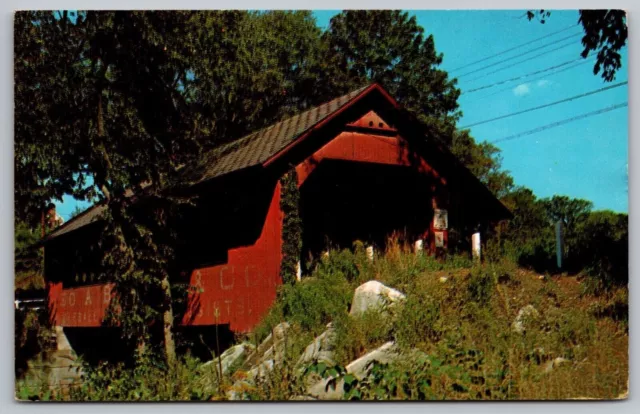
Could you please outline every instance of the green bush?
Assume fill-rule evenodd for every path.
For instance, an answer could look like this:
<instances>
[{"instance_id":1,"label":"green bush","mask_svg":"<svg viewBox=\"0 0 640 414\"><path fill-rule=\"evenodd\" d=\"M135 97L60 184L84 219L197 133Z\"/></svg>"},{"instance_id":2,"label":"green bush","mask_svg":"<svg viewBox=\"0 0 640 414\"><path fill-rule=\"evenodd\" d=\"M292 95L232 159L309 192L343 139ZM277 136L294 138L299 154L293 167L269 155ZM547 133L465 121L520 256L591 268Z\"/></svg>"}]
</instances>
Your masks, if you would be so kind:
<instances>
[{"instance_id":1,"label":"green bush","mask_svg":"<svg viewBox=\"0 0 640 414\"><path fill-rule=\"evenodd\" d=\"M384 343L393 339L392 331L393 327L393 316L388 312L380 312L376 310L370 310L357 317L346 315L339 317L332 322L335 329L335 347L334 354L336 362L345 364L380 346Z\"/></svg>"},{"instance_id":2,"label":"green bush","mask_svg":"<svg viewBox=\"0 0 640 414\"><path fill-rule=\"evenodd\" d=\"M628 287L622 287L610 293L603 297L600 297L590 305L589 310L590 314L597 318L602 318L606 317L622 322L624 327L628 329L629 306Z\"/></svg>"},{"instance_id":3,"label":"green bush","mask_svg":"<svg viewBox=\"0 0 640 414\"><path fill-rule=\"evenodd\" d=\"M256 341L260 341L266 337L276 325L284 321L298 325L301 329L317 334L323 331L329 322L348 312L353 293L353 288L348 282L342 268L338 265L326 264L318 267L312 277L303 278L300 282L290 285L284 285L280 288L277 301L271 307L268 314L254 331Z\"/></svg>"},{"instance_id":4,"label":"green bush","mask_svg":"<svg viewBox=\"0 0 640 414\"><path fill-rule=\"evenodd\" d=\"M586 343L592 339L595 333L596 328L593 319L589 317L589 314L580 310L568 309L561 310L557 309L550 309L545 316L545 328L558 343L559 347L568 350L572 349L574 346Z\"/></svg>"},{"instance_id":5,"label":"green bush","mask_svg":"<svg viewBox=\"0 0 640 414\"><path fill-rule=\"evenodd\" d=\"M492 266L488 267L477 267L472 269L468 282L467 291L469 300L473 301L482 306L483 305L488 304L495 290L497 282L497 277L496 268Z\"/></svg>"},{"instance_id":6,"label":"green bush","mask_svg":"<svg viewBox=\"0 0 640 414\"><path fill-rule=\"evenodd\" d=\"M437 341L442 333L440 302L427 293L421 293L419 294L409 294L404 303L400 305L401 309L399 313L399 322L397 325L396 337L400 345L407 348L416 347L432 341Z\"/></svg>"},{"instance_id":7,"label":"green bush","mask_svg":"<svg viewBox=\"0 0 640 414\"><path fill-rule=\"evenodd\" d=\"M220 393L218 388L203 389L198 379L198 367L201 361L188 355L180 359L173 369L167 369L163 360L157 357L163 353L158 349L150 350L137 356L134 368L127 367L122 363L108 363L104 362L94 367L85 364L85 383L80 387L70 389L69 399L76 401L160 401L183 400L207 400Z\"/></svg>"},{"instance_id":8,"label":"green bush","mask_svg":"<svg viewBox=\"0 0 640 414\"><path fill-rule=\"evenodd\" d=\"M332 278L341 278L350 283L359 283L360 269L364 261L357 249L355 253L347 249L330 251L329 256L321 260L318 265L313 274L313 276L323 279Z\"/></svg>"}]
</instances>

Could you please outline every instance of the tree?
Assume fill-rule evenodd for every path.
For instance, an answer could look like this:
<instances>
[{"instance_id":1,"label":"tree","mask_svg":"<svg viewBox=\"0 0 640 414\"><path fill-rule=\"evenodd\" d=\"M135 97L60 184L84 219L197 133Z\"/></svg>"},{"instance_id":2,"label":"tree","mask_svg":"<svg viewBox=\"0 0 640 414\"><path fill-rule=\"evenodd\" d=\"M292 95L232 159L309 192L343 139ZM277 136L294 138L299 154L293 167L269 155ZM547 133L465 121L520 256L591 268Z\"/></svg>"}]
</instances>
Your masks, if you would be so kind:
<instances>
[{"instance_id":1,"label":"tree","mask_svg":"<svg viewBox=\"0 0 640 414\"><path fill-rule=\"evenodd\" d=\"M597 51L597 58L593 68L594 76L602 71L602 78L607 82L614 81L616 72L622 67L620 51L626 44L628 33L626 21L626 12L622 10L580 10L578 23L582 25L584 32L581 42L584 48L581 54L582 58L587 58L591 52ZM539 11L528 11L527 16L529 20L537 18L543 25L552 13L543 9Z\"/></svg>"},{"instance_id":2,"label":"tree","mask_svg":"<svg viewBox=\"0 0 640 414\"><path fill-rule=\"evenodd\" d=\"M437 138L450 146L455 129L455 122L460 117L457 100L461 92L456 87L457 80L449 78L447 72L437 68L442 63L443 55L436 52L433 35L425 36L424 29L418 25L415 17L409 17L408 13L399 11L361 10L347 10L333 17L327 31L323 37L326 44L326 74L323 78L325 98L333 98L338 92L345 93L369 82L379 82L407 109L411 112L429 129L431 138Z\"/></svg>"},{"instance_id":3,"label":"tree","mask_svg":"<svg viewBox=\"0 0 640 414\"><path fill-rule=\"evenodd\" d=\"M175 357L172 332L173 320L171 273L175 271L174 250L179 238L172 225L190 200L178 198L167 190L182 184L180 167L198 160L204 150L242 135L309 104L303 92L313 77L320 36L308 12L249 13L245 12L64 12L17 12L15 20L15 121L16 217L35 223L47 204L67 193L81 200L97 200L108 207L103 217L105 226L100 243L105 252L104 265L115 282L120 309L119 322L125 336L135 341L148 340L153 321L161 321L166 358L170 366Z\"/></svg>"},{"instance_id":4,"label":"tree","mask_svg":"<svg viewBox=\"0 0 640 414\"><path fill-rule=\"evenodd\" d=\"M502 200L505 205L514 215L513 219L509 221L507 231L505 237L517 244L521 245L541 235L545 228L550 228L547 218L547 214L544 204L540 202L530 189L525 187L519 186L510 191Z\"/></svg>"},{"instance_id":5,"label":"tree","mask_svg":"<svg viewBox=\"0 0 640 414\"><path fill-rule=\"evenodd\" d=\"M560 221L568 228L574 229L579 222L583 221L587 217L593 206L593 203L587 200L579 199L573 199L567 196L561 196L555 195L550 198L543 199L542 202L546 209L550 224L555 224L555 222Z\"/></svg>"},{"instance_id":6,"label":"tree","mask_svg":"<svg viewBox=\"0 0 640 414\"><path fill-rule=\"evenodd\" d=\"M496 197L501 198L505 197L513 187L514 182L508 171L502 170L502 159L500 155L500 149L488 142L483 142L478 145L470 134L468 130L458 131L454 134L451 149L452 152L471 172L483 182Z\"/></svg>"},{"instance_id":7,"label":"tree","mask_svg":"<svg viewBox=\"0 0 640 414\"><path fill-rule=\"evenodd\" d=\"M190 19L193 30L191 36L196 39L200 54L192 63L191 97L199 117L198 121L210 139L202 144L210 148L224 143L271 124L286 116L317 103L313 93L317 82L320 60L320 33L310 12L306 11L286 12L282 11L260 12L195 12Z\"/></svg>"},{"instance_id":8,"label":"tree","mask_svg":"<svg viewBox=\"0 0 640 414\"><path fill-rule=\"evenodd\" d=\"M628 282L628 266L629 262L628 239L628 215L614 213L610 211L594 211L579 225L578 232L579 243L575 253L581 265L587 268L591 281L587 285L595 294L617 286L626 286Z\"/></svg>"},{"instance_id":9,"label":"tree","mask_svg":"<svg viewBox=\"0 0 640 414\"><path fill-rule=\"evenodd\" d=\"M30 228L24 221L16 221L14 234L15 282L15 287L27 288L32 287L41 290L44 286L42 263L43 259L41 250L33 247L40 239L41 233L41 229L37 228Z\"/></svg>"},{"instance_id":10,"label":"tree","mask_svg":"<svg viewBox=\"0 0 640 414\"><path fill-rule=\"evenodd\" d=\"M142 313L149 314L153 311L162 314L165 324L164 344L168 362L173 361L174 347L169 322L172 313L168 278L169 248L162 230L167 211L172 207L170 203L163 203L151 220L140 220L140 213L131 207L126 190L145 196L161 198L161 190L176 178L176 166L186 162L197 154L198 129L194 117L188 116L186 89L176 85L187 85L188 62L195 54L187 35L189 14L178 12L61 12L18 12L16 16L15 34L16 138L16 214L30 220L47 201L69 193L80 199L96 198L109 207L102 242L109 247L104 263L115 277L119 300L124 304L123 315L135 320ZM157 302L144 302L137 292L143 290L143 284L156 293ZM143 338L148 334L144 323L140 323L141 331L126 333L131 337ZM84 188L88 177L93 180L94 186Z\"/></svg>"}]
</instances>

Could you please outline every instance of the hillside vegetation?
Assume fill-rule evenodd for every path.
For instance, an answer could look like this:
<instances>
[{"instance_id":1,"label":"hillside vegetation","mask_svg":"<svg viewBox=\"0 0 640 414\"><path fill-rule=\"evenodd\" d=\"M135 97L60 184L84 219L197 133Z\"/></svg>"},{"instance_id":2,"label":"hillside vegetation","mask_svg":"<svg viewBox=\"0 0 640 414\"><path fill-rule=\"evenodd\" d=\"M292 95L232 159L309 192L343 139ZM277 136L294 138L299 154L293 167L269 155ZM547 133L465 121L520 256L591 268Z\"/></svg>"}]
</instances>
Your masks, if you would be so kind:
<instances>
[{"instance_id":1,"label":"hillside vegetation","mask_svg":"<svg viewBox=\"0 0 640 414\"><path fill-rule=\"evenodd\" d=\"M628 388L628 296L626 287L614 288L594 296L581 276L558 275L550 276L527 270L507 261L477 264L460 255L439 261L427 255L417 255L396 244L370 262L361 246L356 245L354 251L333 251L317 264L312 275L295 284L282 286L278 299L261 325L248 335L236 338L238 343L255 344L254 358L224 369L220 379L217 359L205 365L186 355L174 370L165 370L152 351L140 357L135 367L108 365L86 369L86 380L82 386L61 392L24 381L17 383L17 393L24 398L46 398L84 400L136 400L233 399L272 400L306 399L311 377L335 379L329 385L339 384L340 399L556 399L587 398L606 399L623 397ZM405 294L406 298L391 307L354 316L349 314L354 290L368 280L376 280ZM345 372L347 364L391 341L398 347L400 357L389 363L372 363L365 378ZM336 340L332 351L333 365L319 360L300 365L300 357L314 338L323 333L331 321ZM263 343L284 321L288 322L281 353L263 374L256 376L257 353L264 351Z\"/></svg>"}]
</instances>

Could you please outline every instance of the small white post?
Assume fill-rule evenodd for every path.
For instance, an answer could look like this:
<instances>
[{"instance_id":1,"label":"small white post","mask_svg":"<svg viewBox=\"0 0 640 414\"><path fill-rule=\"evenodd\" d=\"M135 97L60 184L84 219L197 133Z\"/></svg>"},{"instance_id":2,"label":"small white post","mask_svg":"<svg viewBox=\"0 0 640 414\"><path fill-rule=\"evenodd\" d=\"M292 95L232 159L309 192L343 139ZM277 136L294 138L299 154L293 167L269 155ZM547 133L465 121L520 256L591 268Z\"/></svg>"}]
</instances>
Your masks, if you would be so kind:
<instances>
[{"instance_id":1,"label":"small white post","mask_svg":"<svg viewBox=\"0 0 640 414\"><path fill-rule=\"evenodd\" d=\"M480 232L477 232L472 235L472 255L474 259L479 260L481 257L481 239Z\"/></svg>"},{"instance_id":2,"label":"small white post","mask_svg":"<svg viewBox=\"0 0 640 414\"><path fill-rule=\"evenodd\" d=\"M374 257L374 247L372 246L367 246L366 248L366 252L367 258L371 261L373 261Z\"/></svg>"},{"instance_id":3,"label":"small white post","mask_svg":"<svg viewBox=\"0 0 640 414\"><path fill-rule=\"evenodd\" d=\"M414 242L414 250L415 254L421 254L423 250L424 246L424 243L422 239L419 239Z\"/></svg>"},{"instance_id":4,"label":"small white post","mask_svg":"<svg viewBox=\"0 0 640 414\"><path fill-rule=\"evenodd\" d=\"M299 260L296 265L296 277L297 281L301 281L302 270L301 267L301 263Z\"/></svg>"}]
</instances>

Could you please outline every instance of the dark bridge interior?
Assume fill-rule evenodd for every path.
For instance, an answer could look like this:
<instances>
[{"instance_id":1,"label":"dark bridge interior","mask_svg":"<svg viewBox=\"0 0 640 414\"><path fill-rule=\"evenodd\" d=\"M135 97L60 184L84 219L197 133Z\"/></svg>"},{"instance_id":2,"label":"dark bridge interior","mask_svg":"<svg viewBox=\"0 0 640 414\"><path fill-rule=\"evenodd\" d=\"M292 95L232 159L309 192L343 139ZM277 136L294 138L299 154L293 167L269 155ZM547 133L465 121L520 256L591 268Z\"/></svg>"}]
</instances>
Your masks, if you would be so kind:
<instances>
[{"instance_id":1,"label":"dark bridge interior","mask_svg":"<svg viewBox=\"0 0 640 414\"><path fill-rule=\"evenodd\" d=\"M337 160L323 160L301 187L301 214L303 222L303 258L314 257L329 246L336 248L350 248L355 240L359 240L366 243L372 243L378 248L384 249L389 234L396 233L406 237L408 242L428 229L432 215L431 194L432 183L424 176L408 167Z\"/></svg>"}]
</instances>

